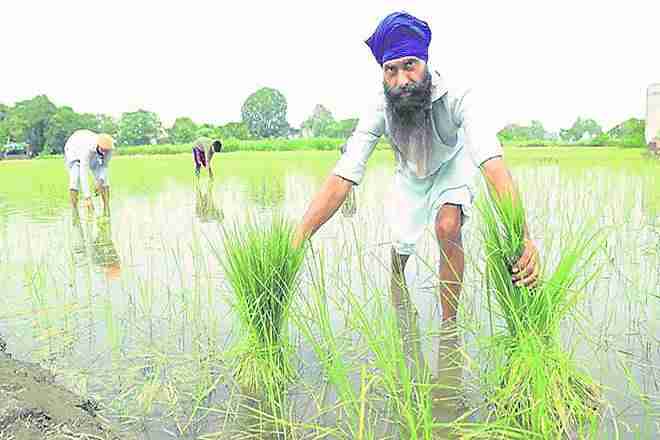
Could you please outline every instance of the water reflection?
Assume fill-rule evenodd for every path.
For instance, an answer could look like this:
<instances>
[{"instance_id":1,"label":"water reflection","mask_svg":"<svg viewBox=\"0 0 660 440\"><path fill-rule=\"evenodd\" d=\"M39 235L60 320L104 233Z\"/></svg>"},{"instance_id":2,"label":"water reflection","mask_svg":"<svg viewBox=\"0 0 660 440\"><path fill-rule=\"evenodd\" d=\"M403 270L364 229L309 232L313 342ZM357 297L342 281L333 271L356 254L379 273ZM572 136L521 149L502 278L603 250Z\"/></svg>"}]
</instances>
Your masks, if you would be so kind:
<instances>
[{"instance_id":1,"label":"water reflection","mask_svg":"<svg viewBox=\"0 0 660 440\"><path fill-rule=\"evenodd\" d=\"M266 209L271 209L282 205L285 197L285 187L283 179L283 176L269 176L266 180L266 177L255 182L252 178L247 184L248 198L261 208Z\"/></svg>"},{"instance_id":2,"label":"water reflection","mask_svg":"<svg viewBox=\"0 0 660 440\"><path fill-rule=\"evenodd\" d=\"M1 199L0 201L0 243L7 243L8 233L8 225L9 217L4 210ZM3 257L0 253L0 259Z\"/></svg>"},{"instance_id":3,"label":"water reflection","mask_svg":"<svg viewBox=\"0 0 660 440\"><path fill-rule=\"evenodd\" d=\"M230 416L232 420L225 426L219 439L230 439L249 438L261 440L285 440L289 431L284 423L278 423L279 420L286 420L286 413L283 409L284 396L282 392L271 394L264 392L257 394L243 390L235 397L237 401L234 413Z\"/></svg>"},{"instance_id":4,"label":"water reflection","mask_svg":"<svg viewBox=\"0 0 660 440\"><path fill-rule=\"evenodd\" d=\"M215 222L221 223L225 217L222 209L217 208L214 198L214 180L210 178L207 182L205 191L198 178L195 182L195 191L196 195L195 210L196 215L199 220L204 223Z\"/></svg>"},{"instance_id":5,"label":"water reflection","mask_svg":"<svg viewBox=\"0 0 660 440\"><path fill-rule=\"evenodd\" d=\"M81 221L78 216L73 216L73 223L75 235L72 247L74 258L78 266L85 266L91 263L104 272L107 279L118 279L121 274L121 262L118 251L112 238L111 222L110 217L100 217L95 221L89 223Z\"/></svg>"},{"instance_id":6,"label":"water reflection","mask_svg":"<svg viewBox=\"0 0 660 440\"><path fill-rule=\"evenodd\" d=\"M431 411L435 422L447 424L454 422L463 416L468 412L463 393L463 378L464 358L461 353L461 347L458 329L454 320L445 321L441 323L441 327L437 338L437 357L434 368L427 366L422 348L419 324L419 313L413 303L406 285L401 280L403 275L398 269L396 259L392 269L391 288L391 301L396 313L403 348L407 367L415 381L420 384L430 384ZM439 427L434 430L433 438L453 439L459 437L448 427Z\"/></svg>"}]
</instances>

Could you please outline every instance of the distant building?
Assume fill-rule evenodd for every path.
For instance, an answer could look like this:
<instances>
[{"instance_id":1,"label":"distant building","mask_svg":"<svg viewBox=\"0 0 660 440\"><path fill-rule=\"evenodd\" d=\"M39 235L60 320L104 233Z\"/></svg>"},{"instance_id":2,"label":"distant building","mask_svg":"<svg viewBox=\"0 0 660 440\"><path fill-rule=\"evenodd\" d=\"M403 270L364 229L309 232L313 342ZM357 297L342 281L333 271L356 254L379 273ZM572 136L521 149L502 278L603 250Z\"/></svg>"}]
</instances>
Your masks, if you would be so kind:
<instances>
[{"instance_id":1,"label":"distant building","mask_svg":"<svg viewBox=\"0 0 660 440\"><path fill-rule=\"evenodd\" d=\"M17 143L13 142L7 144L3 147L0 146L0 159L28 159L33 157L33 153L30 145L26 143Z\"/></svg>"}]
</instances>

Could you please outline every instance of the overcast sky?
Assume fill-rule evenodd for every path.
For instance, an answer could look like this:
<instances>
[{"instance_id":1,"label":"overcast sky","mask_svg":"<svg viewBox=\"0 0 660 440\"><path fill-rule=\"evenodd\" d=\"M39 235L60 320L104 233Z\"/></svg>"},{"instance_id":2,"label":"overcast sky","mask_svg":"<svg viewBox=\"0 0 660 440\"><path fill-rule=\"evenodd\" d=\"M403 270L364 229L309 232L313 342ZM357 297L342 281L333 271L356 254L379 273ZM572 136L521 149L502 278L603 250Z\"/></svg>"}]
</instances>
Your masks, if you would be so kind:
<instances>
[{"instance_id":1,"label":"overcast sky","mask_svg":"<svg viewBox=\"0 0 660 440\"><path fill-rule=\"evenodd\" d=\"M455 87L471 87L488 101L494 124L541 119L549 130L569 126L578 115L593 117L607 127L628 117L644 117L646 89L650 83L660 82L660 1L633 0L473 1L276 1L178 1L112 0L60 1L4 0L0 2L0 102L8 104L45 93L58 105L69 105L79 112L100 112L115 115L141 108L157 112L167 126L178 116L190 116L197 122L223 123L240 120L240 107L247 96L265 85L282 90L288 101L288 119L295 127L307 117L318 102L328 107L337 118L356 117L363 105L381 86L382 74L364 41L373 31L379 20L392 11L403 9L429 22L433 34L429 62Z\"/></svg>"}]
</instances>

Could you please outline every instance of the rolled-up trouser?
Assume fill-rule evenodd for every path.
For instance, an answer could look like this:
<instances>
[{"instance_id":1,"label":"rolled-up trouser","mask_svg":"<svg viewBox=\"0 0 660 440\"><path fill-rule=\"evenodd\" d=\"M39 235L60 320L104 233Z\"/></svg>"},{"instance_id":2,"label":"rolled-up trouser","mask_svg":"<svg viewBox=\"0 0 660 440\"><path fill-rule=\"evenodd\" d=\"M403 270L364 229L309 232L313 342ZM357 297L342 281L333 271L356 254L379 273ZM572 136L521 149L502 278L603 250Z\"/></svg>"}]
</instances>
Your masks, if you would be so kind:
<instances>
[{"instance_id":1,"label":"rolled-up trouser","mask_svg":"<svg viewBox=\"0 0 660 440\"><path fill-rule=\"evenodd\" d=\"M410 255L414 253L416 244L423 233L426 226L434 224L439 209L446 204L460 205L463 223L470 217L475 192L474 181L478 169L469 158L467 151L464 147L451 160L446 163L434 174L422 179L397 171L394 177L394 193L391 200L390 213L390 219L393 235L393 245L397 253L404 255Z\"/></svg>"},{"instance_id":2,"label":"rolled-up trouser","mask_svg":"<svg viewBox=\"0 0 660 440\"><path fill-rule=\"evenodd\" d=\"M72 190L80 191L80 160L74 160L70 162L68 161L65 162L69 176L69 189ZM100 184L106 187L109 187L109 177L106 166L98 166L91 169L96 184Z\"/></svg>"},{"instance_id":3,"label":"rolled-up trouser","mask_svg":"<svg viewBox=\"0 0 660 440\"><path fill-rule=\"evenodd\" d=\"M69 176L69 189L72 190L80 191L80 163L79 159L74 161L66 163Z\"/></svg>"}]
</instances>

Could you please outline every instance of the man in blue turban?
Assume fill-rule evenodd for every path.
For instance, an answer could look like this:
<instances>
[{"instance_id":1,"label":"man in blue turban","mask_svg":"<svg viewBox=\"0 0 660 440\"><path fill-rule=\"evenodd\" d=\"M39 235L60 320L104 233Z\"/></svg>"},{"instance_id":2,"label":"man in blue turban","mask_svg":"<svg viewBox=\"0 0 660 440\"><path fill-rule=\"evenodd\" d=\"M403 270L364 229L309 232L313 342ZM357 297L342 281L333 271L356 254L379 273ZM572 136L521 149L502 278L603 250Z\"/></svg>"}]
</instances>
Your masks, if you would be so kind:
<instances>
[{"instance_id":1,"label":"man in blue turban","mask_svg":"<svg viewBox=\"0 0 660 440\"><path fill-rule=\"evenodd\" d=\"M464 262L461 227L471 214L474 194L474 178L480 171L500 196L507 194L515 195L515 185L503 159L503 150L496 136L496 130L487 128L488 117L480 115L470 92L450 90L442 77L429 67L428 50L431 39L431 31L427 23L405 12L395 12L384 18L366 43L383 72L383 90L373 109L361 115L357 128L346 142L346 150L310 206L297 230L295 243L299 244L317 231L336 211L343 202L353 185L358 185L363 178L367 161L382 134L388 134L395 154L394 194L391 200L391 223L393 235L392 264L392 289L405 284L404 267L426 225L432 225L440 247L441 260L439 266L440 292L443 320L454 321L463 278ZM525 248L522 256L512 267L512 280L520 285L534 286L539 273L538 251L526 232Z\"/></svg>"}]
</instances>

